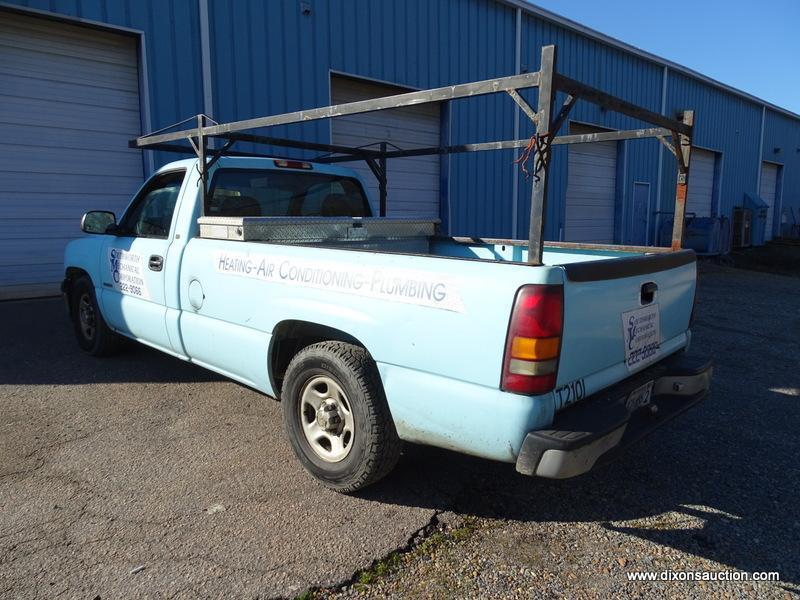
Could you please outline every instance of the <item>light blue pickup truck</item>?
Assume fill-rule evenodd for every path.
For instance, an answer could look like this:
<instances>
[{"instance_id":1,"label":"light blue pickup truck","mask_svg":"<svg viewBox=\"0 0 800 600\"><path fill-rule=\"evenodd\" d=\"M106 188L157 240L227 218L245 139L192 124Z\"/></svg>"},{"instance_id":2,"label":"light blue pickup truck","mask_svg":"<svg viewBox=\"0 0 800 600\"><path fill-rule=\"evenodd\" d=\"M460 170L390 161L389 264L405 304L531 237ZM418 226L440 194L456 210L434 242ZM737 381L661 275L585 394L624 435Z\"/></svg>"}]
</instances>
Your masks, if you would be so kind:
<instances>
[{"instance_id":1,"label":"light blue pickup truck","mask_svg":"<svg viewBox=\"0 0 800 600\"><path fill-rule=\"evenodd\" d=\"M82 231L95 234L72 242L66 248L64 291L79 346L92 355L110 355L126 337L225 375L282 401L285 428L299 461L322 484L342 492L356 491L386 475L397 462L403 441L427 444L509 463L525 474L565 479L585 472L706 396L711 378L711 363L687 357L696 285L696 260L693 251L641 250L546 242L541 266L527 264L527 245L515 241L438 237L435 222L377 217L359 177L352 170L325 164L278 159L224 156L210 168L204 203L197 159L177 161L160 169L143 185L119 220L110 212L94 211L83 216Z\"/></svg>"}]
</instances>

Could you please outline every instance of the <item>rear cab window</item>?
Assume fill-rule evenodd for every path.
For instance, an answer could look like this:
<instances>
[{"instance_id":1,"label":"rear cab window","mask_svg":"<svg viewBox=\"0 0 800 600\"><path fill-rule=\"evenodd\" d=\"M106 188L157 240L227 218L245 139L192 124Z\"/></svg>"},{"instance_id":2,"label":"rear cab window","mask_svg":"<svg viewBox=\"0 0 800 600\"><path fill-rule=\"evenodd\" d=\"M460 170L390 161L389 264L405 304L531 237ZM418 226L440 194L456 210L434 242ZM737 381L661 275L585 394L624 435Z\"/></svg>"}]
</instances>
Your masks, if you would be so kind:
<instances>
[{"instance_id":1,"label":"rear cab window","mask_svg":"<svg viewBox=\"0 0 800 600\"><path fill-rule=\"evenodd\" d=\"M220 168L214 174L205 206L205 215L216 217L242 217L249 216L282 217L305 216L328 217L371 217L371 210L362 186L357 179L340 175L295 170Z\"/></svg>"}]
</instances>

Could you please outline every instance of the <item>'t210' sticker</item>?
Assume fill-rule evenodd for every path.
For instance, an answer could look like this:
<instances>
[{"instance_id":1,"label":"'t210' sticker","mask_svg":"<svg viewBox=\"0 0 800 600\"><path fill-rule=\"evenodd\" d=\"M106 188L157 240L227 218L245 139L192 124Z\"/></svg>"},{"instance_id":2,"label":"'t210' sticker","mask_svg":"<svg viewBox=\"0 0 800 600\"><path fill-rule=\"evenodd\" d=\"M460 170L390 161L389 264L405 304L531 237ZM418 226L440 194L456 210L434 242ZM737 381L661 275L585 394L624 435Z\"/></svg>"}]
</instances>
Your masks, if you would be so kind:
<instances>
[{"instance_id":1,"label":"'t210' sticker","mask_svg":"<svg viewBox=\"0 0 800 600\"><path fill-rule=\"evenodd\" d=\"M555 389L556 402L557 402L556 410L563 408L573 403L583 399L586 395L586 389L584 380L582 378Z\"/></svg>"}]
</instances>

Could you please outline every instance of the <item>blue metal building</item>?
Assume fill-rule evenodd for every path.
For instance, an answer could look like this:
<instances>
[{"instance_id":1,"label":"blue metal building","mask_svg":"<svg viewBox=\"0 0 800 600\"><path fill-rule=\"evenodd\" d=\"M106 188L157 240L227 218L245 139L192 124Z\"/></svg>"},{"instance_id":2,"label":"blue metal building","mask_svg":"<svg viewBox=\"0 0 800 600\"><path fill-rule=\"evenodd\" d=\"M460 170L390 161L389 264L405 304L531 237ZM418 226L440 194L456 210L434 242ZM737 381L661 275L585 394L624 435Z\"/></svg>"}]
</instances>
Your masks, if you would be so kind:
<instances>
[{"instance_id":1,"label":"blue metal building","mask_svg":"<svg viewBox=\"0 0 800 600\"><path fill-rule=\"evenodd\" d=\"M0 298L49 292L58 277L60 247L77 232L73 226L83 209L102 208L101 193L90 207L79 178L72 182L74 199L58 212L49 209L64 202L64 174L82 174L98 188L113 189L111 208L119 210L143 173L175 157L168 155L143 156L124 147L123 135L152 131L203 111L221 122L326 105L338 101L484 79L539 69L540 46L557 44L559 72L654 111L672 115L687 108L696 111L689 208L699 216L732 218L735 207L745 206L747 194L763 197L770 208L761 221L767 240L800 216L800 116L519 0L0 0L0 54L11 67L0 65L0 96L15 97L9 109L0 109L0 126L11 133L0 146L1 170L23 173L46 148L32 148L29 161L14 141L36 139L44 114L84 110L85 116L67 115L84 132L103 119L103 157L75 145L68 133L28 145L70 148L70 164L61 152L57 187L41 174L34 189L0 183L0 265ZM654 244L673 204L677 169L673 156L655 140L601 143L594 149L554 148L546 227L548 239ZM451 234L526 238L531 184L513 163L515 152L503 151L436 157L437 164L410 163L388 182L390 211L435 211ZM324 142L370 142L386 134L402 146L404 131L455 143L527 137L533 129L508 96L501 95L455 101L430 113L399 113L389 121L352 121L339 126L326 121L273 129L272 134ZM634 120L579 101L562 132L640 127ZM70 82L48 67L64 59ZM44 232L36 217L46 212L51 222ZM129 121L117 127L116 109ZM102 82L90 75L110 69ZM133 114L140 122L138 131L130 123Z\"/></svg>"}]
</instances>

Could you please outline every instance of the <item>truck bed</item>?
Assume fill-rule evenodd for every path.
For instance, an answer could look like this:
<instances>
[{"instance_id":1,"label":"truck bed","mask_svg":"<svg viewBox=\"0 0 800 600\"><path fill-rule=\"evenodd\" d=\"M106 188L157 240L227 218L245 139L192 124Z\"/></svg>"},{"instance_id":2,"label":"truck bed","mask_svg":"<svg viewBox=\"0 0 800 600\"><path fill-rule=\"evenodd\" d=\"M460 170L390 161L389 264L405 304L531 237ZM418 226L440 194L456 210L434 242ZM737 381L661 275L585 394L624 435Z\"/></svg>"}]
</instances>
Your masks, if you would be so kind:
<instances>
[{"instance_id":1,"label":"truck bed","mask_svg":"<svg viewBox=\"0 0 800 600\"><path fill-rule=\"evenodd\" d=\"M283 244L302 245L377 252L388 252L446 258L528 264L528 242L519 240L437 236L438 220L392 218L304 217L201 217L198 221L202 238ZM666 248L623 246L561 242L546 242L542 264L551 266L600 261L669 252Z\"/></svg>"}]
</instances>

